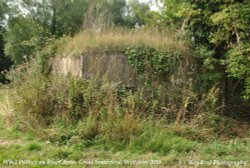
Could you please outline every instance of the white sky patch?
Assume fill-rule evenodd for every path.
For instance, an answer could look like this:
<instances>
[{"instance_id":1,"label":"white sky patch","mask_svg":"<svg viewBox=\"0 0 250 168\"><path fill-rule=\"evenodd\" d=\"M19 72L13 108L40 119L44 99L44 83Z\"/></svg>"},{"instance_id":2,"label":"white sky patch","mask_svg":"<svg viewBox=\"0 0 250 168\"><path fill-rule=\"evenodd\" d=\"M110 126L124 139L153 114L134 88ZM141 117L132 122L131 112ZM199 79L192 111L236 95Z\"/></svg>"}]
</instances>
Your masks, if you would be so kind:
<instances>
[{"instance_id":1,"label":"white sky patch","mask_svg":"<svg viewBox=\"0 0 250 168\"><path fill-rule=\"evenodd\" d=\"M139 0L140 2L147 3L150 5L150 9L153 11L160 11L163 6L163 3L161 2L157 2L154 0Z\"/></svg>"}]
</instances>

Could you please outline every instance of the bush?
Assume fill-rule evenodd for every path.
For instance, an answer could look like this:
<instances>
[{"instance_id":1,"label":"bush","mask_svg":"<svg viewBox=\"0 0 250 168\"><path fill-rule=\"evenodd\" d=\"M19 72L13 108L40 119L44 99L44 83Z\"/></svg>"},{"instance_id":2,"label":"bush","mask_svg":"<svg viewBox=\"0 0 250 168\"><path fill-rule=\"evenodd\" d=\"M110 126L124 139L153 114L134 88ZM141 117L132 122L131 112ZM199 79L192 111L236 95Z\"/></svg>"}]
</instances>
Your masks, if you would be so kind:
<instances>
[{"instance_id":1,"label":"bush","mask_svg":"<svg viewBox=\"0 0 250 168\"><path fill-rule=\"evenodd\" d=\"M48 83L48 79L40 75L34 75L29 77L29 80L27 80L23 81L21 85L15 87L10 94L10 101L11 105L17 116L22 118L22 121L33 121L28 123L36 127L37 123L38 125L48 123L50 119L52 114L52 110L53 106L47 93Z\"/></svg>"},{"instance_id":2,"label":"bush","mask_svg":"<svg viewBox=\"0 0 250 168\"><path fill-rule=\"evenodd\" d=\"M30 18L21 16L19 16L10 19L8 25L8 30L5 35L4 40L6 44L5 45L5 52L6 56L10 57L11 59L14 63L16 65L23 63L31 58L32 54L38 50L40 50L50 35L47 30L46 30L35 22ZM21 25L22 29L19 29Z\"/></svg>"}]
</instances>

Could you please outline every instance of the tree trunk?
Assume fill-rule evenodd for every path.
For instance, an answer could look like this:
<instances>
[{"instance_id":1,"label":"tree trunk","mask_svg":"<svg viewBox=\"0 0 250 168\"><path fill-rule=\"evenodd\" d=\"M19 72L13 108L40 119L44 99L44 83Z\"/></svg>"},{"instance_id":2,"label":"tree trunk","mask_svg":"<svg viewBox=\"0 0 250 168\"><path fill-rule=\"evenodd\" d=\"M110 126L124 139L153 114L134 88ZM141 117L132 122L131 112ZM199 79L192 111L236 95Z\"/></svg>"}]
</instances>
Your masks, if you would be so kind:
<instances>
[{"instance_id":1,"label":"tree trunk","mask_svg":"<svg viewBox=\"0 0 250 168\"><path fill-rule=\"evenodd\" d=\"M51 28L51 32L54 36L56 33L56 21L57 23L56 16L57 18L56 14L57 10L56 12L56 2L55 1L57 0L52 0L51 3L52 7L51 5L52 9L52 15Z\"/></svg>"}]
</instances>

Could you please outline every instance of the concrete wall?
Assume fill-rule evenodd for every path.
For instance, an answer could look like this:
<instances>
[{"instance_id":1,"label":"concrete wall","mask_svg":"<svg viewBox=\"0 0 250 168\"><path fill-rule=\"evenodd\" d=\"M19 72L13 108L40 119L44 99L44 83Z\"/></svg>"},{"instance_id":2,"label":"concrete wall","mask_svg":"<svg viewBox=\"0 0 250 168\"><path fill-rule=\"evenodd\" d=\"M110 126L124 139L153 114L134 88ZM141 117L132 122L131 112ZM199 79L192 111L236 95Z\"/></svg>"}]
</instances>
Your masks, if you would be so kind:
<instances>
[{"instance_id":1,"label":"concrete wall","mask_svg":"<svg viewBox=\"0 0 250 168\"><path fill-rule=\"evenodd\" d=\"M62 75L70 74L74 76L79 77L86 79L96 78L101 79L105 78L113 82L120 82L124 85L128 87L134 87L139 84L138 77L135 69L128 63L128 59L121 53L109 53L92 53L84 54L79 57L74 57L70 56L66 57L57 57L52 60L52 73L55 74L64 74ZM186 87L192 87L194 80L194 76L197 72L195 60L187 56L181 58L176 66L175 72L164 77L162 79L164 87L164 92L168 92L171 90L177 91L183 89L182 85L186 85Z\"/></svg>"},{"instance_id":2,"label":"concrete wall","mask_svg":"<svg viewBox=\"0 0 250 168\"><path fill-rule=\"evenodd\" d=\"M56 57L54 58L53 58L51 62L52 62L52 74L61 74L65 75L70 74L77 77L82 77L82 57L78 58L70 57Z\"/></svg>"},{"instance_id":3,"label":"concrete wall","mask_svg":"<svg viewBox=\"0 0 250 168\"><path fill-rule=\"evenodd\" d=\"M65 57L57 57L53 58L52 63L52 74L61 74L65 75L70 74L74 76L83 78L88 79L95 78L99 78L103 79L104 78L114 82L122 82L122 84L126 86L131 87L135 86L137 77L136 71L130 66L127 59L123 54L119 53L87 53L89 54L84 54L79 57L71 57L73 56Z\"/></svg>"}]
</instances>

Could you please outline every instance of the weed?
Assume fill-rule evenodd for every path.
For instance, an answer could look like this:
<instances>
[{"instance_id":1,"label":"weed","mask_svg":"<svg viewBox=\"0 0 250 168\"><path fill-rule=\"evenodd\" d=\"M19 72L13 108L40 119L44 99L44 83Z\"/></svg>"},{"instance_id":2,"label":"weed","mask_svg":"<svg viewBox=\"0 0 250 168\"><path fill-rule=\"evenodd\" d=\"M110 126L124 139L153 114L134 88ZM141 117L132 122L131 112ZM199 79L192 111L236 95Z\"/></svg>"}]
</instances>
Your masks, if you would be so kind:
<instances>
[{"instance_id":1,"label":"weed","mask_svg":"<svg viewBox=\"0 0 250 168\"><path fill-rule=\"evenodd\" d=\"M28 150L33 151L40 151L42 147L38 144L34 143L30 144L29 143Z\"/></svg>"},{"instance_id":2,"label":"weed","mask_svg":"<svg viewBox=\"0 0 250 168\"><path fill-rule=\"evenodd\" d=\"M55 157L60 158L64 158L64 159L69 157L71 153L70 151L66 150L59 150L55 152Z\"/></svg>"}]
</instances>

